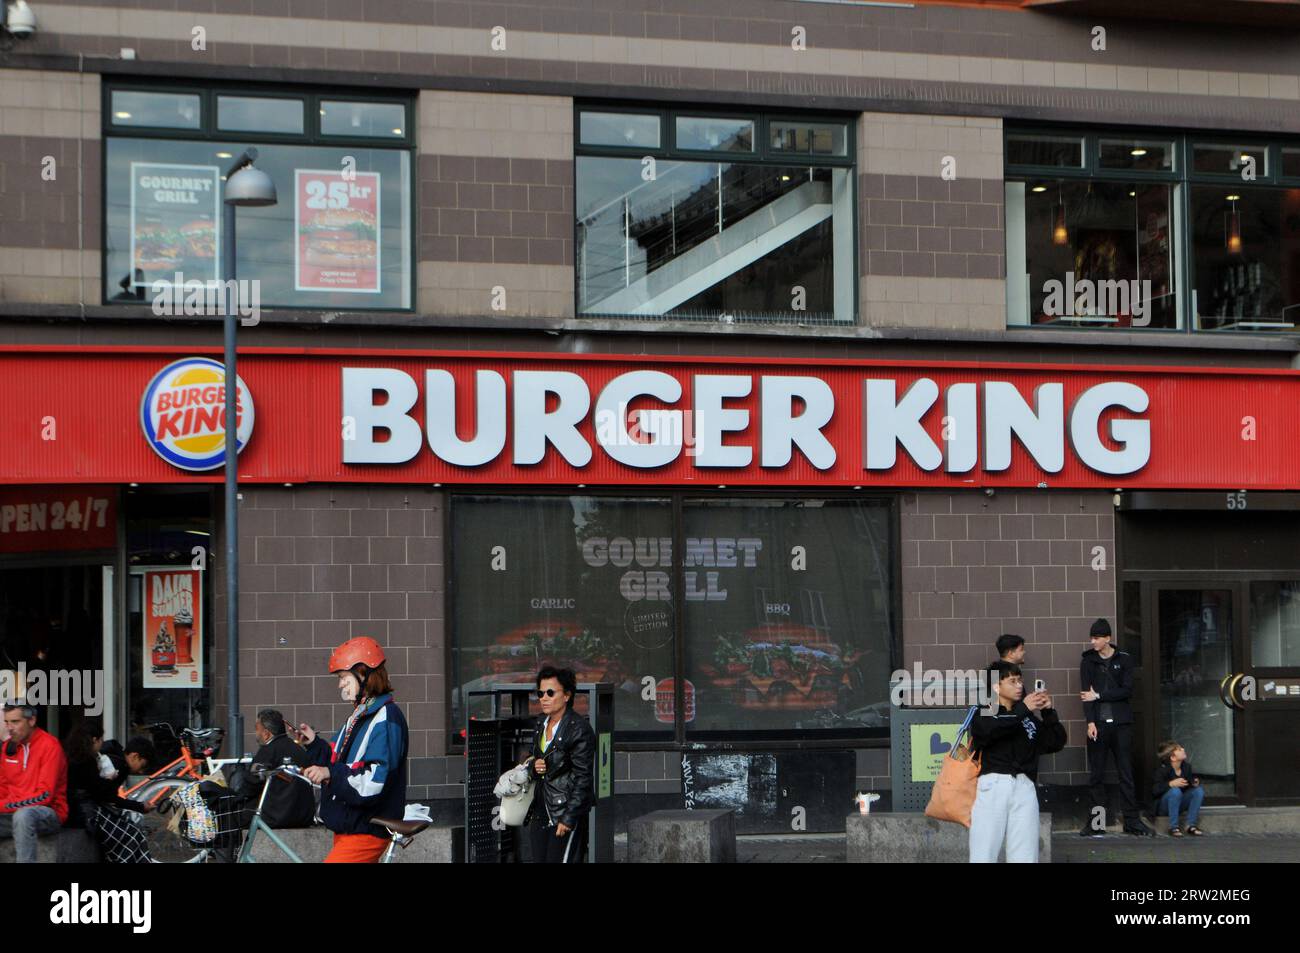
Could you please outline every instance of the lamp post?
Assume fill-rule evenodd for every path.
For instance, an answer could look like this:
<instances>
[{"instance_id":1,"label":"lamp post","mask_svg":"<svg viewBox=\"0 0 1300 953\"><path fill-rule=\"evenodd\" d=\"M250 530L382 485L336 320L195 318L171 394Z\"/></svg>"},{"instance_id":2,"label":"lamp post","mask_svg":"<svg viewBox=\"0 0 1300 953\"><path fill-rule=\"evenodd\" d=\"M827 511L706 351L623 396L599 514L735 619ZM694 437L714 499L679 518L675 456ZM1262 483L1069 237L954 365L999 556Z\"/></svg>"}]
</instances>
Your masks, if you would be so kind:
<instances>
[{"instance_id":1,"label":"lamp post","mask_svg":"<svg viewBox=\"0 0 1300 953\"><path fill-rule=\"evenodd\" d=\"M277 200L274 183L266 173L252 167L259 153L251 147L245 151L227 171L222 223L222 276L224 292L223 318L225 381L225 454L224 469L226 548L228 683L228 732L236 759L243 756L243 722L239 707L238 622L238 486L237 465L238 443L236 341L236 315L239 305L236 278L236 207L255 207L275 205Z\"/></svg>"}]
</instances>

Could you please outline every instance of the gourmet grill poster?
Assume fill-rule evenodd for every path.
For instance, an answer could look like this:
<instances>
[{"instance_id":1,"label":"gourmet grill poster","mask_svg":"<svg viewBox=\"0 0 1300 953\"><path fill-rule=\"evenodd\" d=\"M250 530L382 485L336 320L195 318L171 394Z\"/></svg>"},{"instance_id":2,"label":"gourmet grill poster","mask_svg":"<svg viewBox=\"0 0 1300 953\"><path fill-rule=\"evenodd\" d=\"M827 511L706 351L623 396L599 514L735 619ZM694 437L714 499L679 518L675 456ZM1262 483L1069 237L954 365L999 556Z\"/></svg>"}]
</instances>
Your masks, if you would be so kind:
<instances>
[{"instance_id":1,"label":"gourmet grill poster","mask_svg":"<svg viewBox=\"0 0 1300 953\"><path fill-rule=\"evenodd\" d=\"M216 281L219 277L218 233L220 204L219 169L215 166L132 162L130 166L131 182L131 286L152 287L158 280L173 285L179 272L183 280Z\"/></svg>"}]
</instances>

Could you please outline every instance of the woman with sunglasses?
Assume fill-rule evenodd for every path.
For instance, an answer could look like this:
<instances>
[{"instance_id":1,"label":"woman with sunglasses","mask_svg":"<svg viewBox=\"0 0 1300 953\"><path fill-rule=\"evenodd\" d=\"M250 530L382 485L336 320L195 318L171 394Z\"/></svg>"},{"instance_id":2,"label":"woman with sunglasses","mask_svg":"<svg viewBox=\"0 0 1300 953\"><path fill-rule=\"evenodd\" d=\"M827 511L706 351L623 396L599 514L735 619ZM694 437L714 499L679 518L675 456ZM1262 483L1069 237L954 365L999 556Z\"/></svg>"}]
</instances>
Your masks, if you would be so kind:
<instances>
[{"instance_id":1,"label":"woman with sunglasses","mask_svg":"<svg viewBox=\"0 0 1300 953\"><path fill-rule=\"evenodd\" d=\"M575 672L547 665L539 671L536 678L538 699L543 713L536 730L529 767L530 774L538 783L526 824L533 863L576 863L585 861L587 845L587 816L594 802L593 765L596 745L594 733L589 721L572 711L577 686Z\"/></svg>"}]
</instances>

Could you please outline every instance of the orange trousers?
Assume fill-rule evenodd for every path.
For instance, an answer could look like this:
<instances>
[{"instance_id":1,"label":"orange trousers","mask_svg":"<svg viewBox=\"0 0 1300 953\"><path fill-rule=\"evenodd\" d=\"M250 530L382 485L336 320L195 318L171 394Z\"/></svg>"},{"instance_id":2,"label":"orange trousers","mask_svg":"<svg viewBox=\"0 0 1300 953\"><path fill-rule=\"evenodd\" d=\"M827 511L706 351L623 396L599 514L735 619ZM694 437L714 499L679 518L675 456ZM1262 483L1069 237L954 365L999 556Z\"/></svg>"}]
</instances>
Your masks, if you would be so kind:
<instances>
[{"instance_id":1,"label":"orange trousers","mask_svg":"<svg viewBox=\"0 0 1300 953\"><path fill-rule=\"evenodd\" d=\"M343 834L335 833L332 848L323 863L377 863L388 846L388 839L368 834Z\"/></svg>"}]
</instances>

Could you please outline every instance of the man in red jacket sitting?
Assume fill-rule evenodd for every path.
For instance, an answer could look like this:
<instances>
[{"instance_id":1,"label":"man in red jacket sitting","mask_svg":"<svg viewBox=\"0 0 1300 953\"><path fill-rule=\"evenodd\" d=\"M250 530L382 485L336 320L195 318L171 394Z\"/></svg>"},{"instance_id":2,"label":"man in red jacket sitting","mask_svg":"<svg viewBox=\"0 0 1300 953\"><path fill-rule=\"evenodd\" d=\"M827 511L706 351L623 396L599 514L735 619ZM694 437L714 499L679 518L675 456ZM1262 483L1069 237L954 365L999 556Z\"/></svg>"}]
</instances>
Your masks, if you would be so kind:
<instances>
[{"instance_id":1,"label":"man in red jacket sitting","mask_svg":"<svg viewBox=\"0 0 1300 953\"><path fill-rule=\"evenodd\" d=\"M36 709L25 705L5 705L4 710L4 726L7 737L0 749L0 838L14 838L17 863L34 863L37 859L37 840L40 835L57 833L67 818L68 811L66 798L67 764L61 745L53 736L36 726Z\"/></svg>"}]
</instances>

